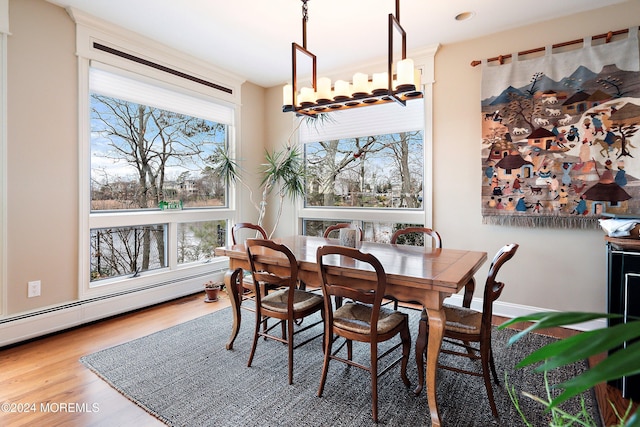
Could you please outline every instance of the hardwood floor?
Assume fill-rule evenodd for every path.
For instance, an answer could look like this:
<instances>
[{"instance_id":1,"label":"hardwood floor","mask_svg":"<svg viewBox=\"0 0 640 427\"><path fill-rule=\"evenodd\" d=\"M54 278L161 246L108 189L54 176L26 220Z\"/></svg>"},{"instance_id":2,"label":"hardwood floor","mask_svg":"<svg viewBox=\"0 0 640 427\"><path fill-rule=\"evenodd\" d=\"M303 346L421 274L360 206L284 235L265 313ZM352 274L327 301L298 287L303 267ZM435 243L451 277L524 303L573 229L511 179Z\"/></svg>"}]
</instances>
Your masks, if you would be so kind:
<instances>
[{"instance_id":1,"label":"hardwood floor","mask_svg":"<svg viewBox=\"0 0 640 427\"><path fill-rule=\"evenodd\" d=\"M46 425L51 426L134 426L139 427L164 425L104 382L79 362L81 356L135 339L229 306L229 301L225 293L217 303L203 303L204 293L200 293L49 336L0 350L0 404L5 404L0 411L0 425L6 427ZM605 402L609 399L622 405L626 404L618 390L604 386L596 390L596 394ZM609 426L613 416L608 404L600 404L602 413ZM560 338L573 332L565 330L556 330L548 332ZM496 319L496 323L501 323L502 319Z\"/></svg>"},{"instance_id":2,"label":"hardwood floor","mask_svg":"<svg viewBox=\"0 0 640 427\"><path fill-rule=\"evenodd\" d=\"M9 408L20 412L8 413L4 405L0 411L0 425L5 427L30 426L133 426L140 427L165 425L127 399L90 371L78 361L81 356L135 339L212 312L230 304L226 294L217 303L203 303L204 292L88 325L5 349L0 350L0 404L9 404ZM70 404L72 408L65 410L64 404ZM88 412L72 412L72 409L83 410Z\"/></svg>"}]
</instances>

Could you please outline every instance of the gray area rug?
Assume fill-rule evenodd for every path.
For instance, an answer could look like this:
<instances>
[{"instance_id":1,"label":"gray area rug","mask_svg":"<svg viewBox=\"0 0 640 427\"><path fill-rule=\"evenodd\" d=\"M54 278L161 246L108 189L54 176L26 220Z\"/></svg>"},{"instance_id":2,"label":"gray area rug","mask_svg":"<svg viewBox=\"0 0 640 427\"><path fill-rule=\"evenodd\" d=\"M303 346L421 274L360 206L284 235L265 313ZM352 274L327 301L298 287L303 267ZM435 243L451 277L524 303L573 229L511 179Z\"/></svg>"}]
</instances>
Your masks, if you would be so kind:
<instances>
[{"instance_id":1,"label":"gray area rug","mask_svg":"<svg viewBox=\"0 0 640 427\"><path fill-rule=\"evenodd\" d=\"M288 385L286 346L273 341L259 341L252 368L246 366L250 349L254 314L243 310L243 323L232 352L225 349L232 322L232 311L228 308L129 342L82 357L81 362L128 398L168 425L175 426L356 426L371 425L370 381L368 372L332 361L323 397L316 396L322 365L321 338L294 350L294 385ZM437 395L442 420L445 426L519 426L524 424L511 403L503 384L493 389L500 416L499 422L492 417L482 378L439 370ZM413 386L408 390L399 377L399 365L379 378L379 425L394 426L431 426L425 391L418 397L411 392L418 379L412 347L408 373ZM493 345L498 372L502 382L505 371L515 389L545 397L542 376L527 369L514 370L514 366L529 352L554 339L533 334L508 349L505 345L513 331L496 331L493 337ZM523 397L520 403L533 426L548 426L548 416L539 404ZM550 383L555 384L585 369L586 362L550 375ZM599 418L593 392L584 397L586 405L595 419ZM354 359L368 360L368 347L354 343ZM411 315L412 340L415 344L419 311L407 310ZM576 400L568 402L568 410L577 412L580 402ZM458 364L475 364L458 357ZM447 355L442 355L440 360L446 362Z\"/></svg>"}]
</instances>

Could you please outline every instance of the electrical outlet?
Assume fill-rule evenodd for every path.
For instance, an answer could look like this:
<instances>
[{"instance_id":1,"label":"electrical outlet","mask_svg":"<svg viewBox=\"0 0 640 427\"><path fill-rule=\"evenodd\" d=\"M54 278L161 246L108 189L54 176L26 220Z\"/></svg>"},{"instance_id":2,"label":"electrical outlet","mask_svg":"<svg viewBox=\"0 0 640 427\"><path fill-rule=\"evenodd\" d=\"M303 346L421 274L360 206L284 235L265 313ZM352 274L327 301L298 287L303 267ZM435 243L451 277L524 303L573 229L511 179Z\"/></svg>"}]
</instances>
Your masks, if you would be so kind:
<instances>
[{"instance_id":1,"label":"electrical outlet","mask_svg":"<svg viewBox=\"0 0 640 427\"><path fill-rule=\"evenodd\" d=\"M39 281L32 281L28 282L28 298L36 297L41 295L41 281L37 280Z\"/></svg>"}]
</instances>

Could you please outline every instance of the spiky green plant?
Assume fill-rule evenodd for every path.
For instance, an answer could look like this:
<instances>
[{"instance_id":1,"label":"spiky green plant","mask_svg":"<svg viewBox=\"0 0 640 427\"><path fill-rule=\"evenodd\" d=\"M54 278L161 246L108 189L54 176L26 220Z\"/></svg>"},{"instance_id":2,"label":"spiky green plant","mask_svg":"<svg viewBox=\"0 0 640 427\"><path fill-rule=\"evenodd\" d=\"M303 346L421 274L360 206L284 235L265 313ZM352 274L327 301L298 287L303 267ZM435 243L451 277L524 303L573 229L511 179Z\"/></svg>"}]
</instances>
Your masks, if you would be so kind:
<instances>
[{"instance_id":1,"label":"spiky green plant","mask_svg":"<svg viewBox=\"0 0 640 427\"><path fill-rule=\"evenodd\" d=\"M282 214L284 203L284 199L287 197L294 201L304 196L305 192L305 173L303 157L299 146L288 146L279 151L266 152L265 156L266 162L263 166L262 174L264 175L261 184L263 191L263 195L260 207L258 224L262 222L266 211L267 199L270 193L275 190L279 200L279 204L277 212L276 219L273 229L269 236L270 239L279 223Z\"/></svg>"},{"instance_id":2,"label":"spiky green plant","mask_svg":"<svg viewBox=\"0 0 640 427\"><path fill-rule=\"evenodd\" d=\"M305 179L304 158L300 147L292 144L291 139L302 123L316 127L334 120L326 114L318 114L317 117L305 117L298 121L287 142L280 150L265 151L265 162L260 170L262 177L260 184L261 190L261 202L254 202L254 191L242 178L244 171L240 166L237 160L231 157L228 152L220 147L208 160L212 165L213 170L228 184L239 183L249 191L249 197L252 204L258 213L258 225L263 226L269 196L275 191L278 199L279 204L273 229L267 237L271 238L279 223L283 211L284 201L287 197L293 201L303 197L305 193Z\"/></svg>"}]
</instances>

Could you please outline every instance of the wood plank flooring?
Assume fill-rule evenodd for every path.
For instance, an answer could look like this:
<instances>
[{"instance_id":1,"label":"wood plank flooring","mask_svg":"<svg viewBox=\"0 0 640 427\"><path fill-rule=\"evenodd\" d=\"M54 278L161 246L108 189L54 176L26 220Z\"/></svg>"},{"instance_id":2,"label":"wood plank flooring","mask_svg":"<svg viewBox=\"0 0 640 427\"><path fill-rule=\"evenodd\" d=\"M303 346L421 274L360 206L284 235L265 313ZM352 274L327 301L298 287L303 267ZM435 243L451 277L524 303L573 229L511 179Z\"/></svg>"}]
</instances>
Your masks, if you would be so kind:
<instances>
[{"instance_id":1,"label":"wood plank flooring","mask_svg":"<svg viewBox=\"0 0 640 427\"><path fill-rule=\"evenodd\" d=\"M0 426L6 427L31 426L37 425L74 427L101 426L133 426L140 427L164 425L104 382L79 362L81 356L138 338L229 306L225 293L217 303L204 303L204 292L94 323L11 347L0 349L0 404L5 404L0 411ZM614 418L605 399L625 404L618 391L610 387L604 386L595 391L603 402L600 406L608 427ZM549 331L560 338L573 332L565 330ZM496 319L496 323L501 323L501 319Z\"/></svg>"},{"instance_id":2,"label":"wood plank flooring","mask_svg":"<svg viewBox=\"0 0 640 427\"><path fill-rule=\"evenodd\" d=\"M22 413L9 413L0 410L0 426L8 427L27 426L75 426L79 427L94 426L133 426L140 427L165 425L120 394L79 362L81 356L138 338L209 313L229 305L226 294L217 303L204 303L204 292L162 304L95 323L5 349L0 350L0 403L15 404L14 410L22 409ZM73 412L60 406L64 404L80 405L80 411L89 409L93 412Z\"/></svg>"}]
</instances>

